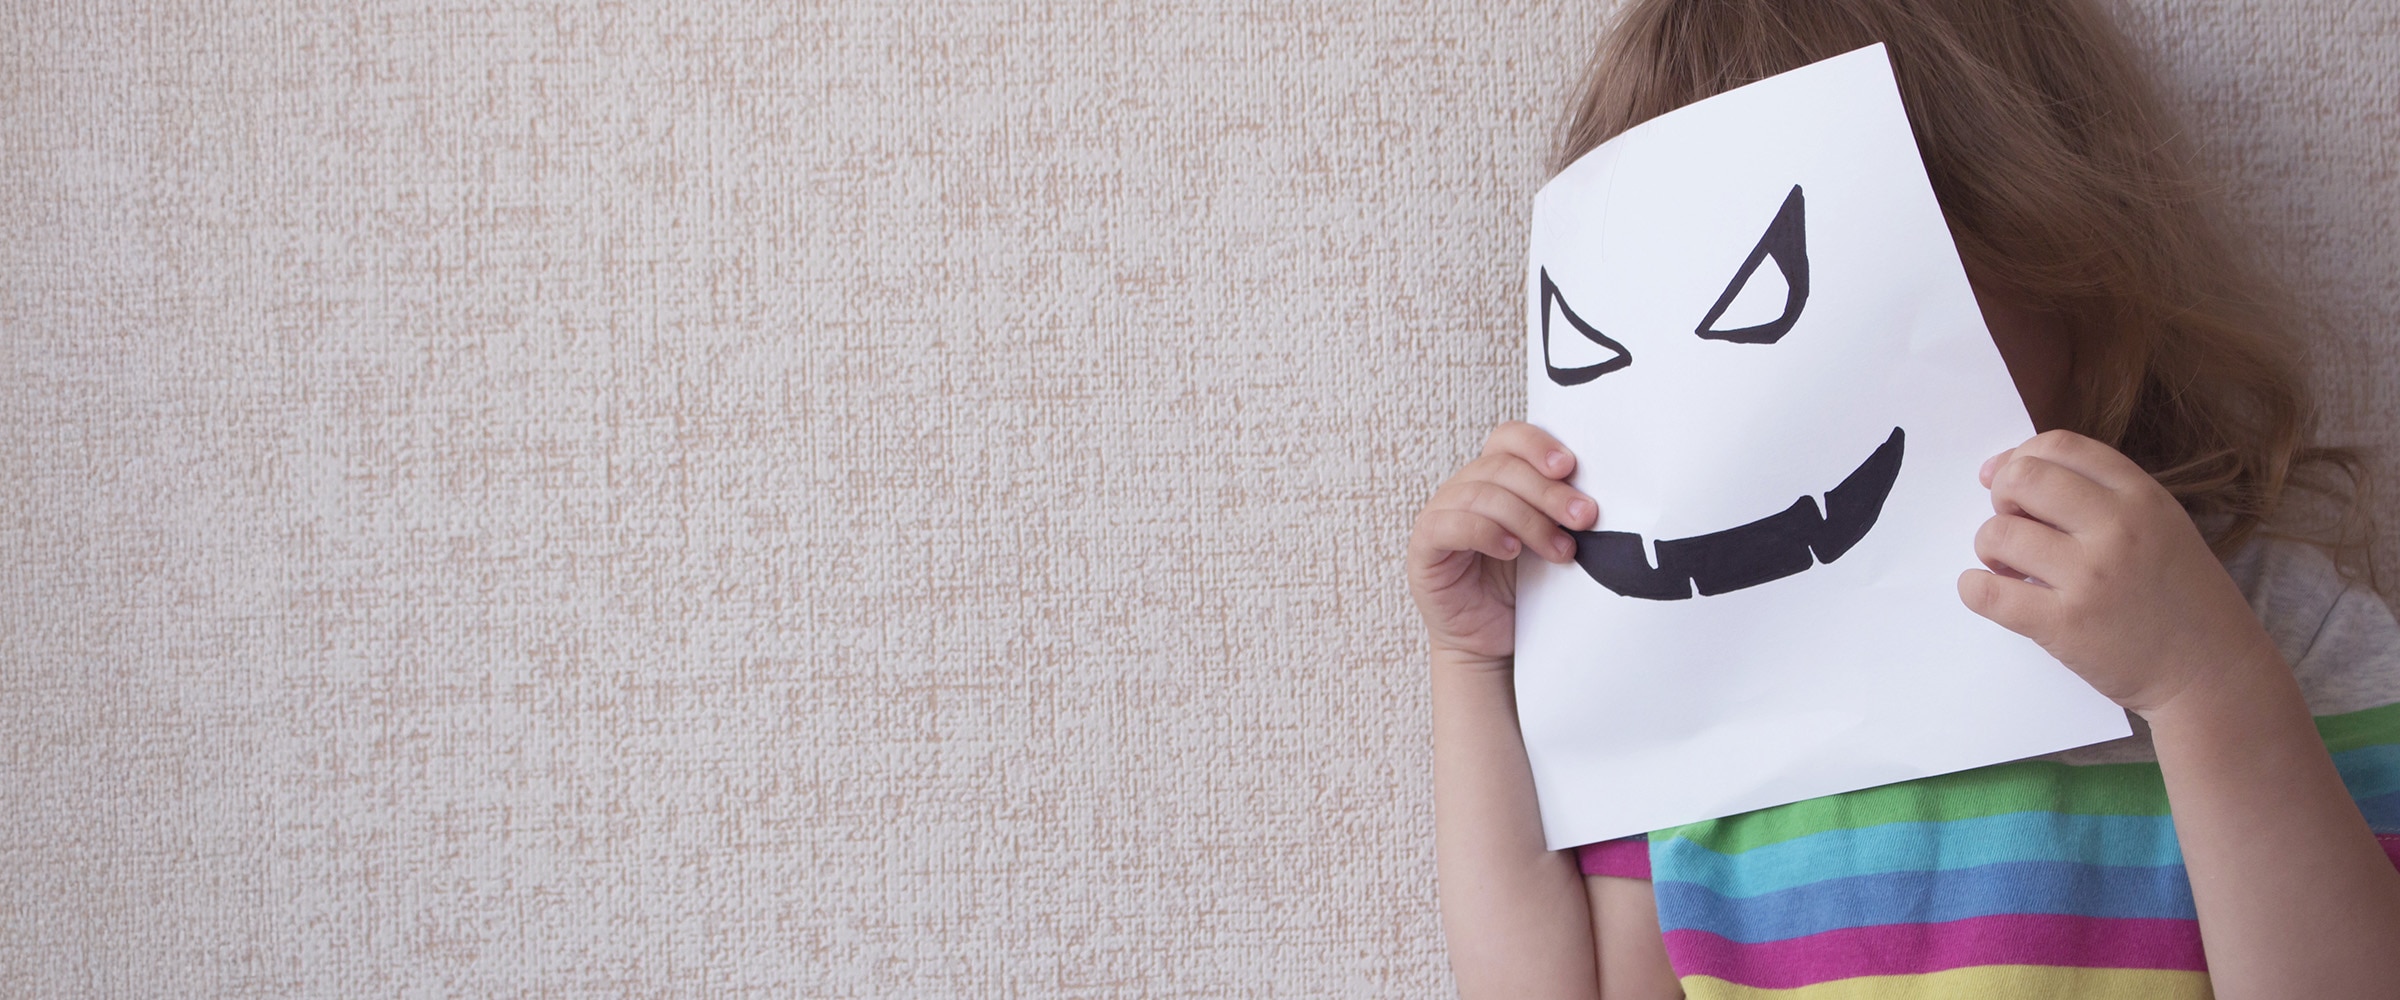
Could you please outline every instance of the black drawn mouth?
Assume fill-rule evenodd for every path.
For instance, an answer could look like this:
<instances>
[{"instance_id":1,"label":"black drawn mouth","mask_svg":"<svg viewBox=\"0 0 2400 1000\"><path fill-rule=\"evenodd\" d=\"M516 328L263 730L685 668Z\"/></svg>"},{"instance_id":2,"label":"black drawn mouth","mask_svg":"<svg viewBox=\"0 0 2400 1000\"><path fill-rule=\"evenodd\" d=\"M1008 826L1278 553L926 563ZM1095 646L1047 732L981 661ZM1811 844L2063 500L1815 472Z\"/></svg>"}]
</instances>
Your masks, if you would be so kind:
<instances>
[{"instance_id":1,"label":"black drawn mouth","mask_svg":"<svg viewBox=\"0 0 2400 1000\"><path fill-rule=\"evenodd\" d=\"M1888 438L1838 485L1826 493L1826 509L1822 514L1813 498L1805 495L1777 514L1721 531L1656 543L1659 565L1651 567L1640 534L1608 531L1574 531L1577 563L1597 582L1618 595L1651 600L1689 599L1694 592L1709 597L1801 573L1819 561L1831 564L1858 543L1875 524L1903 461L1904 432L1896 427Z\"/></svg>"}]
</instances>

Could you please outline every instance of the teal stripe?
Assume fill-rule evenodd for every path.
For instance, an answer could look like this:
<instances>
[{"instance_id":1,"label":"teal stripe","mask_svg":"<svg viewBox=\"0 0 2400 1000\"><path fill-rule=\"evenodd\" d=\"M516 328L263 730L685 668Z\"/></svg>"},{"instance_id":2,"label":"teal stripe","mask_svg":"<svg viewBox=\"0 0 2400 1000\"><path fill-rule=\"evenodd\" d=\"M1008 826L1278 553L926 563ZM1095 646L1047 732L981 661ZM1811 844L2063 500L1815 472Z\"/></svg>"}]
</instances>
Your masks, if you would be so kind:
<instances>
[{"instance_id":1,"label":"teal stripe","mask_svg":"<svg viewBox=\"0 0 2400 1000\"><path fill-rule=\"evenodd\" d=\"M2061 862L2128 867L2180 866L2183 860L2167 816L2104 816L2042 812L2023 812L1937 823L1893 823L1854 829L1836 829L1727 856L1682 837L1652 838L1651 852L1654 880L1696 883L1724 897L1751 897L1827 880L1897 872L1951 870L2017 862Z\"/></svg>"},{"instance_id":2,"label":"teal stripe","mask_svg":"<svg viewBox=\"0 0 2400 1000\"><path fill-rule=\"evenodd\" d=\"M2352 797L2362 801L2400 791L2400 745L2382 744L2333 754L2333 760Z\"/></svg>"}]
</instances>

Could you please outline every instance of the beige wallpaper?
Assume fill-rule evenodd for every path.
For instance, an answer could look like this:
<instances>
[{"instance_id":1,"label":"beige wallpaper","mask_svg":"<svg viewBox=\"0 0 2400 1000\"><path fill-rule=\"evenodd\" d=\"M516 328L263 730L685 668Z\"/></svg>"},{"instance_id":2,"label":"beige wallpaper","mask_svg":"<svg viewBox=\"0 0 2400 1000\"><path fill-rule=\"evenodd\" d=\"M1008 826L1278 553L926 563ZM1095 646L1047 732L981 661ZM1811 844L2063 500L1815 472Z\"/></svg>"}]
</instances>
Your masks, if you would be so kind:
<instances>
[{"instance_id":1,"label":"beige wallpaper","mask_svg":"<svg viewBox=\"0 0 2400 1000\"><path fill-rule=\"evenodd\" d=\"M1433 906L1424 685L1396 560L1413 506L1520 398L1513 353L1522 212L1603 4L929 2L29 1L0 5L0 904L0 994L11 996L800 996L1433 995L1449 989ZM2261 249L2313 303L2335 427L2385 449L2400 442L2400 14L2375 0L2143 2L2137 13Z\"/></svg>"}]
</instances>

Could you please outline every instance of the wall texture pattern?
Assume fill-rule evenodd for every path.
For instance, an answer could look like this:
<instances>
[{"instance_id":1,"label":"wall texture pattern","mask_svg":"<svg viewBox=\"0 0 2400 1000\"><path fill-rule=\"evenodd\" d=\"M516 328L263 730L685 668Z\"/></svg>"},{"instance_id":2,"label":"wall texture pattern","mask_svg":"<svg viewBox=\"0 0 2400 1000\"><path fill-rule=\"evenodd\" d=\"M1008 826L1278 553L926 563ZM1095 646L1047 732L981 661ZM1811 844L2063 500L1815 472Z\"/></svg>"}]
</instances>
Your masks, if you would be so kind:
<instances>
[{"instance_id":1,"label":"wall texture pattern","mask_svg":"<svg viewBox=\"0 0 2400 1000\"><path fill-rule=\"evenodd\" d=\"M1521 401L1515 358L1522 216L1605 3L963 2L81 1L0 7L0 901L0 993L16 996L802 996L1429 995L1448 990L1432 881L1425 688L1397 559L1414 505ZM2130 10L2251 241L2305 295L2334 436L2370 444L2400 480L2400 11L2375 0L2140 0Z\"/></svg>"}]
</instances>

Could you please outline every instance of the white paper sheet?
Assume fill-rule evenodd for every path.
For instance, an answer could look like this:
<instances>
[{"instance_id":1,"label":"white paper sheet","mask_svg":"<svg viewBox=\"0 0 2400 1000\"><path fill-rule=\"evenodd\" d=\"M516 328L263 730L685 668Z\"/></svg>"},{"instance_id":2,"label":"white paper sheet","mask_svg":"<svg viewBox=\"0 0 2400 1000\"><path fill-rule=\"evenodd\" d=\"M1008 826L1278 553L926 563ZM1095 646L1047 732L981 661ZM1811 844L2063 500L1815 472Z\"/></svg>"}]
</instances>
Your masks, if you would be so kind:
<instances>
[{"instance_id":1,"label":"white paper sheet","mask_svg":"<svg viewBox=\"0 0 2400 1000\"><path fill-rule=\"evenodd\" d=\"M1529 416L1579 456L1575 482L1603 512L1574 565L1519 559L1517 704L1550 847L1559 848L2127 736L2126 715L2035 645L1967 611L1954 588L1991 501L1976 479L1981 462L2034 433L1980 314L1922 167L1883 48L1878 44L1711 98L1644 123L1578 159L1535 198L1527 288Z\"/></svg>"}]
</instances>

